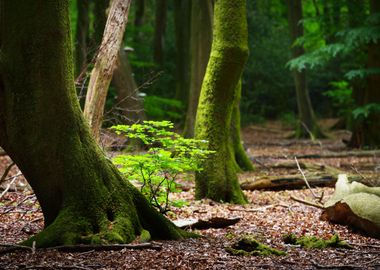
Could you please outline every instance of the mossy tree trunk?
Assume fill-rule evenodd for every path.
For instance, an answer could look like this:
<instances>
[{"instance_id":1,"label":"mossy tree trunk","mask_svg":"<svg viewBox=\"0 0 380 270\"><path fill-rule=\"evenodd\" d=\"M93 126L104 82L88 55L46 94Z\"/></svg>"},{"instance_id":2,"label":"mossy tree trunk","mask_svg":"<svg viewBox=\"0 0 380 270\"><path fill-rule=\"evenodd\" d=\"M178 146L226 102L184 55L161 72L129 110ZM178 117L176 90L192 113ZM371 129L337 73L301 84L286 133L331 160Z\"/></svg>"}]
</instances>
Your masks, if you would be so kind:
<instances>
[{"instance_id":1,"label":"mossy tree trunk","mask_svg":"<svg viewBox=\"0 0 380 270\"><path fill-rule=\"evenodd\" d=\"M115 69L118 55L122 42L128 18L129 8L132 0L112 0L110 9L101 44L97 54L94 67L91 73L84 109L84 115L89 123L92 133L96 140L99 140L101 127L103 118L104 108L109 86Z\"/></svg>"},{"instance_id":2,"label":"mossy tree trunk","mask_svg":"<svg viewBox=\"0 0 380 270\"><path fill-rule=\"evenodd\" d=\"M355 120L353 126L353 133L349 145L353 147L380 147L380 138L379 134L380 126L380 112L376 111L371 111L367 119L361 120ZM380 104L380 74L372 74L367 77L366 87L363 89L354 89L353 94L354 99L357 106L364 106L371 103ZM368 52L367 69L380 69L380 39L376 42L371 42L368 47ZM380 13L380 1L371 0L370 3L370 10L372 15ZM379 19L377 22L377 27L380 27Z\"/></svg>"},{"instance_id":3,"label":"mossy tree trunk","mask_svg":"<svg viewBox=\"0 0 380 270\"><path fill-rule=\"evenodd\" d=\"M184 136L187 137L194 137L194 132L195 120L202 83L204 78L211 48L212 40L213 9L213 4L212 0L192 0L191 3L190 47L190 82L186 117L185 121Z\"/></svg>"},{"instance_id":4,"label":"mossy tree trunk","mask_svg":"<svg viewBox=\"0 0 380 270\"><path fill-rule=\"evenodd\" d=\"M297 137L310 137L310 133L315 137L319 137L322 135L318 126L316 120L312 106L307 85L306 72L305 70L299 71L294 69L293 73L296 91L297 103L299 119L300 122L297 128ZM301 22L302 20L302 4L301 0L287 0L288 13L288 17L292 46L292 58L296 58L304 54L304 50L302 46L294 45L296 39L303 36L303 26Z\"/></svg>"},{"instance_id":5,"label":"mossy tree trunk","mask_svg":"<svg viewBox=\"0 0 380 270\"><path fill-rule=\"evenodd\" d=\"M240 188L234 164L235 160L231 145L231 120L236 94L237 86L241 76L244 65L248 56L246 9L245 0L238 0L234 1L224 0L218 0L215 5L214 24L214 32L211 53L204 80L202 86L198 109L196 118L195 133L197 139L209 140L209 149L217 151L204 162L204 170L196 174L196 198L208 198L218 201L237 203L245 203L246 200Z\"/></svg>"},{"instance_id":6,"label":"mossy tree trunk","mask_svg":"<svg viewBox=\"0 0 380 270\"><path fill-rule=\"evenodd\" d=\"M18 1L1 0L1 62L0 101L0 144L17 164L32 187L41 205L45 220L45 229L24 243L29 245L35 240L37 247L84 243L130 242L138 235L150 233L153 238L174 239L182 238L183 233L151 207L142 195L124 179L96 144L84 119L75 94L68 8L68 0L53 1L35 0L24 0L21 6Z\"/></svg>"},{"instance_id":7,"label":"mossy tree trunk","mask_svg":"<svg viewBox=\"0 0 380 270\"><path fill-rule=\"evenodd\" d=\"M237 86L235 99L232 113L231 124L231 137L234 155L237 166L238 171L253 171L254 169L253 165L242 145L241 130L240 104L242 87L241 80L240 80Z\"/></svg>"}]
</instances>

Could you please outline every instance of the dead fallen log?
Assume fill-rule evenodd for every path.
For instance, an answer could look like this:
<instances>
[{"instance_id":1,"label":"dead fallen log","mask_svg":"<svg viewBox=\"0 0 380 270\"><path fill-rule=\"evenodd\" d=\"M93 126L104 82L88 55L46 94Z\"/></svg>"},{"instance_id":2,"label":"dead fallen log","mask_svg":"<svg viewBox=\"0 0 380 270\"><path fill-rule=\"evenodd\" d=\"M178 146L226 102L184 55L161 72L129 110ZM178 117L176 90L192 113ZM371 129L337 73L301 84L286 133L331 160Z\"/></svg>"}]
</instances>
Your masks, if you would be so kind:
<instances>
[{"instance_id":1,"label":"dead fallen log","mask_svg":"<svg viewBox=\"0 0 380 270\"><path fill-rule=\"evenodd\" d=\"M369 150L365 151L356 151L334 152L325 152L318 154L314 154L294 155L299 159L313 159L334 158L355 157L373 157L380 156L380 150ZM291 158L292 156L281 155L275 156L270 156L264 155L266 156L257 156L251 157L256 160L257 158L258 160L265 159L280 159Z\"/></svg>"},{"instance_id":2,"label":"dead fallen log","mask_svg":"<svg viewBox=\"0 0 380 270\"><path fill-rule=\"evenodd\" d=\"M241 218L240 217L228 218L218 217L214 217L207 220L197 219L185 219L174 221L172 222L178 227L184 229L200 229L198 230L213 228L224 228L235 224L241 220Z\"/></svg>"},{"instance_id":3,"label":"dead fallen log","mask_svg":"<svg viewBox=\"0 0 380 270\"><path fill-rule=\"evenodd\" d=\"M275 176L261 179L253 181L248 181L241 183L241 188L244 190L258 190L267 189L271 190L290 189L294 189L306 187L306 183L301 175L290 175L286 176L280 176L282 177ZM307 176L307 180L312 187L333 187L337 180L337 176L329 175L315 175L311 176Z\"/></svg>"}]
</instances>

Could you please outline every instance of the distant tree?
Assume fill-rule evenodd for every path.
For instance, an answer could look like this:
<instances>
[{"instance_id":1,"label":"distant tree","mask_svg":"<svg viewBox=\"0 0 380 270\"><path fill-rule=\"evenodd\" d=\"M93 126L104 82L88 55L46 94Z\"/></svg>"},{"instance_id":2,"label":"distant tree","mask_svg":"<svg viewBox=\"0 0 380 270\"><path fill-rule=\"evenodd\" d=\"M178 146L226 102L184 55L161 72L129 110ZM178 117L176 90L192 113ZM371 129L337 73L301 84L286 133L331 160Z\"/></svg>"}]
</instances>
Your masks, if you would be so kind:
<instances>
[{"instance_id":1,"label":"distant tree","mask_svg":"<svg viewBox=\"0 0 380 270\"><path fill-rule=\"evenodd\" d=\"M184 135L186 137L194 137L194 132L195 120L201 88L210 54L212 39L213 9L213 4L212 0L191 0L191 8L190 57L190 85L188 97L186 118L185 122Z\"/></svg>"},{"instance_id":2,"label":"distant tree","mask_svg":"<svg viewBox=\"0 0 380 270\"><path fill-rule=\"evenodd\" d=\"M293 74L295 83L298 112L300 122L297 128L297 137L310 137L310 133L317 137L322 136L316 120L311 102L307 85L306 70L293 70ZM302 22L302 0L287 0L288 12L288 17L292 46L291 50L292 52L292 58L296 58L304 54L304 50L302 46L295 44L297 39L303 36L304 32Z\"/></svg>"},{"instance_id":3,"label":"distant tree","mask_svg":"<svg viewBox=\"0 0 380 270\"><path fill-rule=\"evenodd\" d=\"M204 170L196 174L196 198L208 198L219 201L238 203L246 203L246 199L240 188L236 173L235 160L230 138L231 134L231 119L238 85L248 53L246 10L246 0L240 0L232 1L228 0L219 0L215 3L214 26L214 32L211 52L205 76L202 85L195 125L195 135L197 139L204 139L208 141L210 149L216 151L204 164Z\"/></svg>"},{"instance_id":4,"label":"distant tree","mask_svg":"<svg viewBox=\"0 0 380 270\"><path fill-rule=\"evenodd\" d=\"M134 78L131 66L129 62L127 48L121 47L117 57L116 64L116 68L113 75L112 83L116 89L117 93L116 103L112 111L113 111L114 117L116 117L119 122L127 124L131 124L141 122L146 119L143 101L139 93L138 87Z\"/></svg>"},{"instance_id":5,"label":"distant tree","mask_svg":"<svg viewBox=\"0 0 380 270\"><path fill-rule=\"evenodd\" d=\"M69 22L68 0L53 1L35 0L15 1L1 0L1 25L0 38L1 42L0 75L0 144L17 164L32 187L41 205L45 221L45 229L24 243L30 245L35 241L37 247L42 247L83 243L121 243L133 241L137 235L163 239L180 239L186 234L152 208L141 193L123 178L97 145L90 134L89 128L84 119L75 93Z\"/></svg>"},{"instance_id":6,"label":"distant tree","mask_svg":"<svg viewBox=\"0 0 380 270\"><path fill-rule=\"evenodd\" d=\"M75 72L77 76L87 67L88 61L89 33L90 20L89 19L89 0L84 0L80 1L77 1L77 12L78 10L77 17L76 33L75 52Z\"/></svg>"},{"instance_id":7,"label":"distant tree","mask_svg":"<svg viewBox=\"0 0 380 270\"><path fill-rule=\"evenodd\" d=\"M168 2L167 0L156 0L156 8L155 21L153 51L153 58L154 62L158 65L162 65L164 60L164 37L166 29L167 16Z\"/></svg>"},{"instance_id":8,"label":"distant tree","mask_svg":"<svg viewBox=\"0 0 380 270\"><path fill-rule=\"evenodd\" d=\"M176 92L175 97L179 100L184 104L186 104L188 98L190 82L190 30L191 14L191 10L192 0L175 0L174 3L175 34L176 44Z\"/></svg>"}]
</instances>

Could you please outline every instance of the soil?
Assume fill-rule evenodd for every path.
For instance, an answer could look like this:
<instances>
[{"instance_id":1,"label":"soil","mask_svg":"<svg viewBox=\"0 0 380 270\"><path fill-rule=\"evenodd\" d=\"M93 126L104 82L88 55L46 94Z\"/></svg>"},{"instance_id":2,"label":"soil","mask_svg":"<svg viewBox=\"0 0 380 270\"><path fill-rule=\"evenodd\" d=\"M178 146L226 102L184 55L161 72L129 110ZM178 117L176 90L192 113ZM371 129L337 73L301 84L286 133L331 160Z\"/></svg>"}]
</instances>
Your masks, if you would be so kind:
<instances>
[{"instance_id":1,"label":"soil","mask_svg":"<svg viewBox=\"0 0 380 270\"><path fill-rule=\"evenodd\" d=\"M187 187L185 191L172 195L177 198L186 199L190 204L181 208L173 208L168 217L174 220L190 218L230 217L241 217L240 221L234 225L220 229L209 229L196 231L202 238L179 241L160 241L154 242L162 246L160 250L145 249L141 250L126 249L114 251L60 252L53 250L17 251L0 255L0 269L380 269L380 240L365 236L347 227L320 220L321 209L296 202L291 199L290 195L309 200L314 200L311 191L307 189L276 191L244 191L250 203L243 206L215 202L208 200L194 201L194 182L188 181L183 183ZM297 170L270 167L277 162L293 162L296 155L319 154L331 151L335 152L348 151L341 139L349 139L350 134L345 131L336 131L330 134L328 139L317 141L291 139L292 132L289 127L277 122L271 122L264 125L254 125L246 127L243 132L245 146L256 167L256 172L240 174L241 181L259 179L264 175L280 175L298 174ZM0 200L0 244L16 244L41 230L43 226L43 217L36 198L24 179L20 176ZM308 159L307 162L332 166L345 172L361 175L379 180L380 156L360 157L353 157ZM224 249L243 235L251 235L266 245L288 252L283 256L232 256ZM337 233L342 240L351 244L353 249L330 248L324 249L307 249L283 243L283 235L291 233L299 236L310 235L326 239ZM313 188L314 193L323 195L324 202L333 194L333 188ZM8 156L1 156L0 161L0 175L11 162ZM15 165L8 176L16 175L19 171ZM9 181L0 186L0 195L9 183ZM332 124L326 120L325 126Z\"/></svg>"}]
</instances>

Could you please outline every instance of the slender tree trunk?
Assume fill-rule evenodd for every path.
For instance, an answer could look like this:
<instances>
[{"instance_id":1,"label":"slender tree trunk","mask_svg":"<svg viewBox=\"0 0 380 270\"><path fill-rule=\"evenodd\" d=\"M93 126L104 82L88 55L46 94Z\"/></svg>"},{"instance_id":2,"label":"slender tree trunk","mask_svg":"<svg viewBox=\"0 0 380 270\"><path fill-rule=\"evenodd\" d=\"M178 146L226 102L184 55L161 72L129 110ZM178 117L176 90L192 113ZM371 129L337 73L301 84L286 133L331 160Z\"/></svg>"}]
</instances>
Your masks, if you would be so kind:
<instances>
[{"instance_id":1,"label":"slender tree trunk","mask_svg":"<svg viewBox=\"0 0 380 270\"><path fill-rule=\"evenodd\" d=\"M176 99L181 100L182 104L187 104L190 82L190 33L191 11L191 0L175 0L174 3L175 26L176 44L177 53L176 56L177 60L176 62L177 66L176 95Z\"/></svg>"},{"instance_id":2,"label":"slender tree trunk","mask_svg":"<svg viewBox=\"0 0 380 270\"><path fill-rule=\"evenodd\" d=\"M98 53L94 67L91 74L84 110L84 115L89 123L93 135L96 140L99 140L101 127L103 118L104 107L108 90L116 64L117 58L123 39L123 37L128 18L128 13L131 1L132 0L113 0L111 5L108 19L106 24L103 38Z\"/></svg>"},{"instance_id":3,"label":"slender tree trunk","mask_svg":"<svg viewBox=\"0 0 380 270\"><path fill-rule=\"evenodd\" d=\"M212 39L213 9L213 4L211 0L191 0L191 21L190 54L190 86L184 132L184 137L194 137L194 132L195 120L201 88L210 54Z\"/></svg>"},{"instance_id":4,"label":"slender tree trunk","mask_svg":"<svg viewBox=\"0 0 380 270\"><path fill-rule=\"evenodd\" d=\"M365 146L370 147L380 147L380 138L379 134L380 126L380 113L377 111L371 111L367 119L354 121L353 132L349 145L353 147L361 147ZM367 76L367 84L365 89L361 91L357 89L353 92L355 101L357 106L364 106L371 103L380 104L380 74L376 74ZM376 42L371 42L368 46L368 53L367 68L372 69L380 69L380 39ZM370 0L370 7L371 15L376 14L380 14L380 2L375 0ZM380 27L379 19L377 21L377 27Z\"/></svg>"},{"instance_id":5,"label":"slender tree trunk","mask_svg":"<svg viewBox=\"0 0 380 270\"><path fill-rule=\"evenodd\" d=\"M138 88L132 73L132 69L129 63L127 54L123 48L121 48L118 55L117 59L116 68L114 72L112 82L115 87L117 91L116 112L122 123L131 124L135 123L140 122L146 119L144 111L143 101L139 96Z\"/></svg>"},{"instance_id":6,"label":"slender tree trunk","mask_svg":"<svg viewBox=\"0 0 380 270\"><path fill-rule=\"evenodd\" d=\"M238 167L237 170L248 171L253 171L254 169L253 165L251 161L247 155L242 144L241 131L241 127L240 122L241 124L240 113L240 101L242 88L241 79L237 86L235 99L232 113L231 126L231 137L234 155Z\"/></svg>"},{"instance_id":7,"label":"slender tree trunk","mask_svg":"<svg viewBox=\"0 0 380 270\"><path fill-rule=\"evenodd\" d=\"M164 58L164 37L166 28L167 14L168 3L167 0L156 0L156 5L155 26L154 36L153 53L153 58L155 63L161 66L163 64Z\"/></svg>"},{"instance_id":8,"label":"slender tree trunk","mask_svg":"<svg viewBox=\"0 0 380 270\"><path fill-rule=\"evenodd\" d=\"M81 0L77 2L77 6L78 14L77 18L75 52L76 68L75 73L77 77L83 70L87 68L88 60L87 58L88 54L89 27L89 0Z\"/></svg>"},{"instance_id":9,"label":"slender tree trunk","mask_svg":"<svg viewBox=\"0 0 380 270\"><path fill-rule=\"evenodd\" d=\"M137 0L136 2L137 8L136 6L135 16L134 25L138 27L143 25L145 20L145 0Z\"/></svg>"},{"instance_id":10,"label":"slender tree trunk","mask_svg":"<svg viewBox=\"0 0 380 270\"><path fill-rule=\"evenodd\" d=\"M305 69L302 71L294 70L293 73L295 83L297 102L299 118L300 123L297 129L297 137L310 137L310 133L317 137L321 135L319 128L316 122L307 86L306 73ZM293 44L299 37L303 36L303 25L299 23L302 19L302 4L301 0L287 0L288 10L288 15L291 38ZM303 46L292 46L292 58L296 58L304 54Z\"/></svg>"},{"instance_id":11,"label":"slender tree trunk","mask_svg":"<svg viewBox=\"0 0 380 270\"><path fill-rule=\"evenodd\" d=\"M200 172L196 174L196 198L208 198L219 201L238 203L245 203L246 200L240 188L237 177L236 170L234 166L234 154L230 143L231 129L231 119L236 93L237 85L240 79L244 65L248 56L246 9L246 4L244 0L218 0L215 5L214 30L214 34L210 58L202 86L198 109L196 119L195 134L197 139L203 139L208 141L210 150L216 151L204 164L204 169Z\"/></svg>"},{"instance_id":12,"label":"slender tree trunk","mask_svg":"<svg viewBox=\"0 0 380 270\"><path fill-rule=\"evenodd\" d=\"M91 136L89 129L84 119L75 93L69 21L68 0L53 1L35 0L24 0L21 6L18 1L1 0L1 31L1 57L5 68L1 70L0 95L0 144L18 165L35 192L43 211L45 222L45 229L24 243L31 245L34 240L37 247L41 247L83 243L119 243L130 242L138 235L151 236L155 238L174 239L182 238L183 233L151 207L145 199L118 171L106 158Z\"/></svg>"}]
</instances>

